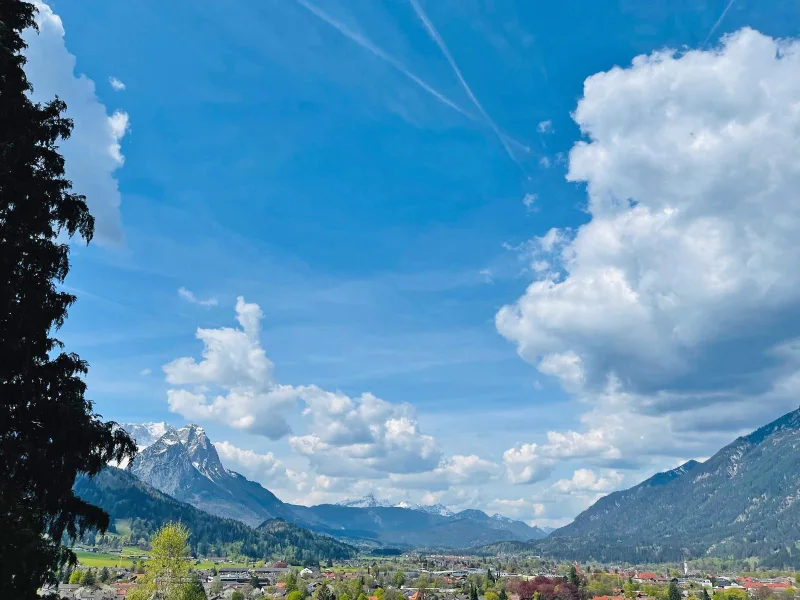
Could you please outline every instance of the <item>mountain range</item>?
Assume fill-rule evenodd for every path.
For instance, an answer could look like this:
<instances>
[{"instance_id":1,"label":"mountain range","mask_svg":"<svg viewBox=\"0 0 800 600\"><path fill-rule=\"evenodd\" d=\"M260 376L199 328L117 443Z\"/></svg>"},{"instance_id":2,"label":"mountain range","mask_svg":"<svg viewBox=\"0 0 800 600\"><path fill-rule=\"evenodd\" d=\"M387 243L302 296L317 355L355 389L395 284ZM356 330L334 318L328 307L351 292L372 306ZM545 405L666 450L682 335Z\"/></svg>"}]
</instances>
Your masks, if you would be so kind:
<instances>
[{"instance_id":1,"label":"mountain range","mask_svg":"<svg viewBox=\"0 0 800 600\"><path fill-rule=\"evenodd\" d=\"M453 511L441 504L427 505L423 505L406 501L395 502L382 500L377 500L373 494L370 493L359 499L342 501L335 504L341 506L359 508L376 508L381 507L385 508L390 507L402 508L426 512L430 514L437 514L441 516L450 517L456 515Z\"/></svg>"},{"instance_id":2,"label":"mountain range","mask_svg":"<svg viewBox=\"0 0 800 600\"><path fill-rule=\"evenodd\" d=\"M489 516L481 511L467 510L455 513L443 506L424 506L402 502L398 503L381 502L371 495L359 500L308 507L284 503L266 488L224 467L214 447L202 427L191 425L178 429L161 424L122 425L135 439L141 451L128 467L129 472L144 483L177 500L213 515L233 519L254 527L267 520L277 519L352 542L366 545L461 548L505 540L530 540L545 537L546 533L540 529L500 515Z\"/></svg>"},{"instance_id":3,"label":"mountain range","mask_svg":"<svg viewBox=\"0 0 800 600\"><path fill-rule=\"evenodd\" d=\"M257 527L250 527L234 519L226 519L209 514L177 500L140 481L128 471L109 466L93 478L81 476L77 479L74 488L76 495L107 512L111 518L112 532L125 536L122 544L144 544L165 522L178 521L185 524L191 531L190 542L192 555L222 555L231 552L261 559L275 558L290 561L294 564L314 564L324 559L349 558L356 554L356 548L327 536L317 534L279 519L266 520ZM125 522L125 532L115 526Z\"/></svg>"},{"instance_id":4,"label":"mountain range","mask_svg":"<svg viewBox=\"0 0 800 600\"><path fill-rule=\"evenodd\" d=\"M657 474L632 488L612 493L600 499L568 525L554 531L546 538L532 545L539 552L570 559L636 563L678 561L692 557L713 556L738 559L759 557L761 566L800 567L800 553L797 542L800 525L800 408L751 433L737 439L704 462L690 461L673 470Z\"/></svg>"}]
</instances>

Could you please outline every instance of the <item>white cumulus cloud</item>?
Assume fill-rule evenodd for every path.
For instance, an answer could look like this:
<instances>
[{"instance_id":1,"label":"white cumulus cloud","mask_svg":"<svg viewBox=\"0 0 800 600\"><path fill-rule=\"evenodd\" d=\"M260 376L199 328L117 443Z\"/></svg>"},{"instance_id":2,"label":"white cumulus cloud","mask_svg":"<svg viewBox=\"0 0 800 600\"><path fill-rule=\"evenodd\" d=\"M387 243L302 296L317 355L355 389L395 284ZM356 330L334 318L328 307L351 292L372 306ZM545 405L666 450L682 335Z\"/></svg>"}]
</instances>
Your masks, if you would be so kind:
<instances>
[{"instance_id":1,"label":"white cumulus cloud","mask_svg":"<svg viewBox=\"0 0 800 600\"><path fill-rule=\"evenodd\" d=\"M634 461L642 453L678 457L717 442L716 431L732 435L760 410L772 416L796 406L798 361L778 350L800 334L796 313L800 307L800 248L795 241L800 233L800 98L800 41L775 39L748 28L725 37L719 48L681 52L666 50L635 58L630 66L596 74L585 80L584 93L573 115L585 137L570 150L567 180L586 184L589 221L575 231L553 230L522 248L542 267L522 297L496 314L496 326L540 372L555 378L589 408L582 418L588 429L577 436L601 439ZM553 458L533 443L507 451L513 480L534 480ZM717 406L726 403L724 419Z\"/></svg>"},{"instance_id":2,"label":"white cumulus cloud","mask_svg":"<svg viewBox=\"0 0 800 600\"><path fill-rule=\"evenodd\" d=\"M259 306L240 297L236 304L236 318L240 327L198 328L195 336L203 343L202 358L182 357L163 365L167 382L173 386L167 391L170 410L194 421L208 420L273 439L282 438L291 432L287 418L300 404L306 432L290 437L288 441L295 452L306 457L320 475L379 478L391 473L416 473L433 469L441 462L441 453L434 438L422 432L413 405L389 403L368 393L354 398L339 392L330 392L313 385L301 386L281 385L274 380L274 367L261 343L260 324L263 314Z\"/></svg>"},{"instance_id":3,"label":"white cumulus cloud","mask_svg":"<svg viewBox=\"0 0 800 600\"><path fill-rule=\"evenodd\" d=\"M25 52L27 62L25 71L33 87L32 100L43 103L51 100L57 95L67 103L66 115L74 121L74 127L71 137L59 144L64 157L66 174L73 184L73 192L86 196L87 205L95 219L95 240L103 244L120 244L123 240L120 212L121 198L115 173L124 163L120 143L129 128L128 114L122 111L109 112L96 95L94 82L84 75L75 73L76 59L65 47L63 22L46 3L34 0L38 12L36 18L39 31L27 30L23 36L28 46Z\"/></svg>"}]
</instances>

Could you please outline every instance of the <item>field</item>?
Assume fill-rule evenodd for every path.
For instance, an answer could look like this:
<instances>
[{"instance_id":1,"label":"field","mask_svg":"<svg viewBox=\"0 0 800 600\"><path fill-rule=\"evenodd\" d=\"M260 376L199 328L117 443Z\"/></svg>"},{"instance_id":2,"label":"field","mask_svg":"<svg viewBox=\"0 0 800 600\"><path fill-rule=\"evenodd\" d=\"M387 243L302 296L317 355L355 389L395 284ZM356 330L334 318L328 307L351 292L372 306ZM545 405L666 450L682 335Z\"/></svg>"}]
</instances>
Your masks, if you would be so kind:
<instances>
[{"instance_id":1,"label":"field","mask_svg":"<svg viewBox=\"0 0 800 600\"><path fill-rule=\"evenodd\" d=\"M81 551L75 551L79 564L88 567L102 568L103 567L115 567L120 564L119 555L99 552L97 553ZM121 563L122 567L130 567L132 563L132 559L124 556Z\"/></svg>"},{"instance_id":2,"label":"field","mask_svg":"<svg viewBox=\"0 0 800 600\"><path fill-rule=\"evenodd\" d=\"M123 557L120 564L119 553L99 552L75 551L79 564L88 567L94 567L98 568L107 567L115 567L119 565L123 567L130 567L133 560L133 556L139 557L145 555L146 551L133 547L123 547Z\"/></svg>"}]
</instances>

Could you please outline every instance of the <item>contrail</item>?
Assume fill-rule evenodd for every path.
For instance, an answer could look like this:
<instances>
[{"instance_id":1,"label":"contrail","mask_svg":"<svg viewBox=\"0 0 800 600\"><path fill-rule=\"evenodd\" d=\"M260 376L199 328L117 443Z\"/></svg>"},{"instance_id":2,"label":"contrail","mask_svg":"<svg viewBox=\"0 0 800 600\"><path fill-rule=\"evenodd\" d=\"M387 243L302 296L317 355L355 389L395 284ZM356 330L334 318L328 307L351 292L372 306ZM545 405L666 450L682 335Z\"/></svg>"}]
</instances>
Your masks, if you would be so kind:
<instances>
[{"instance_id":1,"label":"contrail","mask_svg":"<svg viewBox=\"0 0 800 600\"><path fill-rule=\"evenodd\" d=\"M732 6L736 0L730 0L720 16L714 24L708 34L701 47L701 48L705 48L708 42L712 36L723 20L729 10Z\"/></svg>"},{"instance_id":2,"label":"contrail","mask_svg":"<svg viewBox=\"0 0 800 600\"><path fill-rule=\"evenodd\" d=\"M432 23L429 19L417 0L409 0L410 4L428 32L430 36L437 45L447 60L468 96L497 136L510 158L522 169L522 166L514 155L507 141L511 141L527 149L527 147L514 140L502 132L485 110L472 91L462 74L454 59L450 53L445 43Z\"/></svg>"},{"instance_id":3,"label":"contrail","mask_svg":"<svg viewBox=\"0 0 800 600\"><path fill-rule=\"evenodd\" d=\"M444 104L475 122L479 121L474 115L466 111L411 72L398 60L375 45L368 39L353 31L335 19L307 0L294 0L300 5L337 30L352 41L386 62Z\"/></svg>"}]
</instances>

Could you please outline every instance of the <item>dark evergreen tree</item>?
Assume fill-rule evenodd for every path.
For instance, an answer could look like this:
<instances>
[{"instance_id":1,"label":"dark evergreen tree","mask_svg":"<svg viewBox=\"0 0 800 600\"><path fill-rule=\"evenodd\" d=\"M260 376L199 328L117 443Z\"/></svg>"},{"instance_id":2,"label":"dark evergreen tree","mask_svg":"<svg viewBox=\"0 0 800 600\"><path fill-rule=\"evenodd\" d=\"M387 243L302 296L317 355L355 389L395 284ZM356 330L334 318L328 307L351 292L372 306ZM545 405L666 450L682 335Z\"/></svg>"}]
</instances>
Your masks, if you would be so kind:
<instances>
[{"instance_id":1,"label":"dark evergreen tree","mask_svg":"<svg viewBox=\"0 0 800 600\"><path fill-rule=\"evenodd\" d=\"M702 600L711 600L710 595L709 595L707 590L705 588L703 589Z\"/></svg>"},{"instance_id":2,"label":"dark evergreen tree","mask_svg":"<svg viewBox=\"0 0 800 600\"><path fill-rule=\"evenodd\" d=\"M97 581L94 571L92 569L88 569L85 574L82 583L85 586L90 587L95 585Z\"/></svg>"},{"instance_id":3,"label":"dark evergreen tree","mask_svg":"<svg viewBox=\"0 0 800 600\"><path fill-rule=\"evenodd\" d=\"M37 589L68 563L74 563L74 555L61 544L64 536L73 537L91 528L107 529L108 515L76 497L71 491L77 473L96 474L111 460L134 456L135 443L113 423L103 423L84 396L87 365L77 355L62 351L62 343L53 335L63 324L74 296L58 289L69 271L67 238L77 234L87 242L92 238L94 223L83 197L72 193L70 182L64 176L64 161L58 150L58 143L70 135L73 123L63 115L65 104L57 98L43 105L33 103L28 96L31 88L24 71L22 30L35 27L33 4L19 0L0 0L0 403L0 598L35 599Z\"/></svg>"},{"instance_id":4,"label":"dark evergreen tree","mask_svg":"<svg viewBox=\"0 0 800 600\"><path fill-rule=\"evenodd\" d=\"M580 579L578 575L576 566L574 564L570 566L568 576L568 583L569 583L575 586L580 586Z\"/></svg>"},{"instance_id":5,"label":"dark evergreen tree","mask_svg":"<svg viewBox=\"0 0 800 600\"><path fill-rule=\"evenodd\" d=\"M677 583L676 581L671 581L668 588L667 600L682 600L682 595Z\"/></svg>"}]
</instances>

